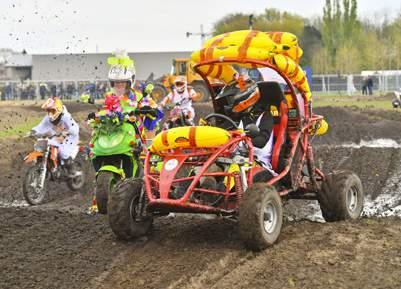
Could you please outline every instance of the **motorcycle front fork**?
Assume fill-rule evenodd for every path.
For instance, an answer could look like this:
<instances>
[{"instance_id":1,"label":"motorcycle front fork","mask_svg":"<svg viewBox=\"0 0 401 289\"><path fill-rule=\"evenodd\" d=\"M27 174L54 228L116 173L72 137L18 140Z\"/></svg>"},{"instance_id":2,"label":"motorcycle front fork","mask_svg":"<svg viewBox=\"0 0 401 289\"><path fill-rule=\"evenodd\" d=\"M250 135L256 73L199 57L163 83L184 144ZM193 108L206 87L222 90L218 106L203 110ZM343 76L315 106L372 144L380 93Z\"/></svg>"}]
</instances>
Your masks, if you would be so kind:
<instances>
[{"instance_id":1,"label":"motorcycle front fork","mask_svg":"<svg viewBox=\"0 0 401 289\"><path fill-rule=\"evenodd\" d=\"M47 165L49 153L49 149L47 149L43 158L43 160L40 166L40 170L39 187L41 190L44 186L45 180L46 180L47 170Z\"/></svg>"}]
</instances>

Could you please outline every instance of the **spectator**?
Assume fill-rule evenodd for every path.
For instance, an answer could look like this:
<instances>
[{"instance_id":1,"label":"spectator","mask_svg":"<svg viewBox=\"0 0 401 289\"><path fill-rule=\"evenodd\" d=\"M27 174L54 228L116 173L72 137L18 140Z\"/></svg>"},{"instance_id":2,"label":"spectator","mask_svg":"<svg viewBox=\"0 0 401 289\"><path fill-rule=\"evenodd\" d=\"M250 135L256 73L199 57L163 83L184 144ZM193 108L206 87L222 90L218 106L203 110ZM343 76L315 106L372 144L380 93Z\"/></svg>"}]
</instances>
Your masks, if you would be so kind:
<instances>
[{"instance_id":1,"label":"spectator","mask_svg":"<svg viewBox=\"0 0 401 289\"><path fill-rule=\"evenodd\" d=\"M369 95L373 95L373 80L371 76L370 75L367 79L367 88Z\"/></svg>"},{"instance_id":2,"label":"spectator","mask_svg":"<svg viewBox=\"0 0 401 289\"><path fill-rule=\"evenodd\" d=\"M54 84L52 84L50 88L50 92L52 97L57 96L57 86Z\"/></svg>"},{"instance_id":3,"label":"spectator","mask_svg":"<svg viewBox=\"0 0 401 289\"><path fill-rule=\"evenodd\" d=\"M354 85L353 79L353 75L351 74L350 73L347 77L347 95L350 96L351 96L357 91Z\"/></svg>"},{"instance_id":4,"label":"spectator","mask_svg":"<svg viewBox=\"0 0 401 289\"><path fill-rule=\"evenodd\" d=\"M72 98L75 94L75 85L73 83L69 83L67 86L66 91L66 95L68 99L72 99Z\"/></svg>"},{"instance_id":5,"label":"spectator","mask_svg":"<svg viewBox=\"0 0 401 289\"><path fill-rule=\"evenodd\" d=\"M366 95L368 94L367 91L367 78L365 77L363 78L362 87L362 95Z\"/></svg>"},{"instance_id":6,"label":"spectator","mask_svg":"<svg viewBox=\"0 0 401 289\"><path fill-rule=\"evenodd\" d=\"M39 92L41 99L45 99L47 97L48 93L48 91L47 84L43 83L40 83Z\"/></svg>"},{"instance_id":7,"label":"spectator","mask_svg":"<svg viewBox=\"0 0 401 289\"><path fill-rule=\"evenodd\" d=\"M5 91L5 99L8 100L12 99L13 97L13 90L11 84L7 82L6 84Z\"/></svg>"}]
</instances>

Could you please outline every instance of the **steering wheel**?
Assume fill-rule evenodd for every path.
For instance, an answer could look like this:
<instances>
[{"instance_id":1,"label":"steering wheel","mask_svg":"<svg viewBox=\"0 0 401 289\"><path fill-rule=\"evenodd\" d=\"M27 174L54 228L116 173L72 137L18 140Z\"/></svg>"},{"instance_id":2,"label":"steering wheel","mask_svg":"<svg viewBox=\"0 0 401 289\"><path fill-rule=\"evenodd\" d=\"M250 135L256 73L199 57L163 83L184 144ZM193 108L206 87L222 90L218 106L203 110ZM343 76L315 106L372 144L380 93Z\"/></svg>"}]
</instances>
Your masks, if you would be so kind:
<instances>
[{"instance_id":1,"label":"steering wheel","mask_svg":"<svg viewBox=\"0 0 401 289\"><path fill-rule=\"evenodd\" d=\"M216 113L212 113L208 115L203 119L206 121L211 125L221 127L221 124L223 124L227 123L231 126L224 126L224 129L229 130L236 130L238 129L238 125L229 117L225 115ZM210 120L213 119L216 121L213 123L211 123ZM217 122L217 120L220 120L220 122ZM220 126L218 125L216 124L220 124Z\"/></svg>"}]
</instances>

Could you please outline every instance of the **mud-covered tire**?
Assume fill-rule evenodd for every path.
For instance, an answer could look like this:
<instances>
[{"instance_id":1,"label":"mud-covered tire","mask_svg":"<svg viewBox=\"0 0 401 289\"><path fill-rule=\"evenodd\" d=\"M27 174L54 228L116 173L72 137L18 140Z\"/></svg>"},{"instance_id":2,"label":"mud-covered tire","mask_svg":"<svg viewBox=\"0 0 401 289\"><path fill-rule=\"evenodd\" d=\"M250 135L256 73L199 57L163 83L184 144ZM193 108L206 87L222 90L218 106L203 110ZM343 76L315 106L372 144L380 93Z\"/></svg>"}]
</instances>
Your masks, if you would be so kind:
<instances>
[{"instance_id":1,"label":"mud-covered tire","mask_svg":"<svg viewBox=\"0 0 401 289\"><path fill-rule=\"evenodd\" d=\"M26 173L23 182L23 195L25 200L31 205L38 205L44 203L46 199L47 195L46 184L47 180L45 180L44 186L41 191L37 193L39 195L35 198L33 198L31 194L32 192L32 187L31 185L34 178L38 181L38 179L40 172L41 168L37 165L36 165L29 168Z\"/></svg>"},{"instance_id":2,"label":"mud-covered tire","mask_svg":"<svg viewBox=\"0 0 401 289\"><path fill-rule=\"evenodd\" d=\"M75 191L82 189L82 188L85 184L85 173L81 162L79 161L74 161L74 165L73 163L74 168L73 170L74 172L78 172L81 174L73 178L69 178L67 181L67 186L68 186L70 190Z\"/></svg>"},{"instance_id":3,"label":"mud-covered tire","mask_svg":"<svg viewBox=\"0 0 401 289\"><path fill-rule=\"evenodd\" d=\"M196 99L196 102L205 102L209 101L210 97L210 93L207 87L204 83L196 82L194 83L191 84L191 85L195 91L199 94L199 98Z\"/></svg>"},{"instance_id":4,"label":"mud-covered tire","mask_svg":"<svg viewBox=\"0 0 401 289\"><path fill-rule=\"evenodd\" d=\"M263 250L275 243L280 234L283 221L283 212L281 199L275 188L267 185L264 183L256 183L245 192L239 208L239 229L241 238L246 247L254 251L258 251Z\"/></svg>"},{"instance_id":5,"label":"mud-covered tire","mask_svg":"<svg viewBox=\"0 0 401 289\"><path fill-rule=\"evenodd\" d=\"M164 97L168 95L168 90L161 84L158 83L154 84L154 87L151 94L152 97L155 102L158 103L163 100Z\"/></svg>"},{"instance_id":6,"label":"mud-covered tire","mask_svg":"<svg viewBox=\"0 0 401 289\"><path fill-rule=\"evenodd\" d=\"M98 212L101 214L107 214L107 205L110 194L115 184L119 181L119 176L116 174L112 174L114 173L106 171L102 171L98 173L96 180L96 203L98 208Z\"/></svg>"},{"instance_id":7,"label":"mud-covered tire","mask_svg":"<svg viewBox=\"0 0 401 289\"><path fill-rule=\"evenodd\" d=\"M108 203L108 216L111 229L118 238L124 240L128 240L145 235L149 232L152 227L153 221L153 217L148 215L145 219L139 220L135 220L135 215L137 207L139 203L141 191L143 187L143 181L139 179L125 179L114 188Z\"/></svg>"},{"instance_id":8,"label":"mud-covered tire","mask_svg":"<svg viewBox=\"0 0 401 289\"><path fill-rule=\"evenodd\" d=\"M318 193L318 199L323 217L327 222L331 222L359 218L363 210L364 196L362 184L358 176L352 172L348 171L334 171L333 173L326 175L326 179L323 181L321 189Z\"/></svg>"}]
</instances>

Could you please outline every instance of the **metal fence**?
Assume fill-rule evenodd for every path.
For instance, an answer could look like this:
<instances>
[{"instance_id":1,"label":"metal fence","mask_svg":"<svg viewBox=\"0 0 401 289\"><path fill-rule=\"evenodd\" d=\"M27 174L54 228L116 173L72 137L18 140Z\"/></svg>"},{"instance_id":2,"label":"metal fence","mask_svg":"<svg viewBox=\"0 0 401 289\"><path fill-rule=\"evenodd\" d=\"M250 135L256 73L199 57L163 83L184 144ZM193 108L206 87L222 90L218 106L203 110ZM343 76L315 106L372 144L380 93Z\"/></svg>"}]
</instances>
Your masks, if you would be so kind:
<instances>
[{"instance_id":1,"label":"metal fence","mask_svg":"<svg viewBox=\"0 0 401 289\"><path fill-rule=\"evenodd\" d=\"M108 80L92 80L72 81L64 80L62 81L28 81L24 82L12 81L0 81L0 100L36 100L45 99L50 96L59 96L64 99L77 99L83 94L88 94L92 96L96 99L102 98L106 92L110 90L110 86ZM311 87L313 93L336 94L346 94L349 90L350 76L346 75L313 75ZM383 94L387 92L401 89L401 73L390 75L372 75L373 91L376 94ZM354 89L353 94L362 94L362 88L367 78L360 75L352 75L351 79Z\"/></svg>"},{"instance_id":2,"label":"metal fence","mask_svg":"<svg viewBox=\"0 0 401 289\"><path fill-rule=\"evenodd\" d=\"M58 96L64 99L78 99L83 94L89 94L93 96L97 99L102 97L110 88L108 80L98 80L94 81L86 80L81 81L27 81L23 82L15 81L0 81L0 100L36 100L45 99L51 96Z\"/></svg>"},{"instance_id":3,"label":"metal fence","mask_svg":"<svg viewBox=\"0 0 401 289\"><path fill-rule=\"evenodd\" d=\"M373 91L376 93L383 94L387 92L396 90L400 90L401 86L401 73L397 74L389 75L376 75L366 76L356 75L352 75L351 80L353 85L355 89L354 94L362 94L363 87L366 83L367 78L371 77L373 84ZM312 78L312 83L311 88L313 92L318 92L334 94L346 94L349 89L350 79L348 75L314 75Z\"/></svg>"}]
</instances>

